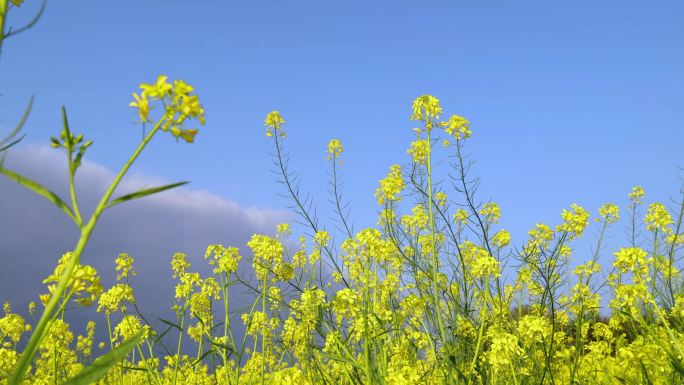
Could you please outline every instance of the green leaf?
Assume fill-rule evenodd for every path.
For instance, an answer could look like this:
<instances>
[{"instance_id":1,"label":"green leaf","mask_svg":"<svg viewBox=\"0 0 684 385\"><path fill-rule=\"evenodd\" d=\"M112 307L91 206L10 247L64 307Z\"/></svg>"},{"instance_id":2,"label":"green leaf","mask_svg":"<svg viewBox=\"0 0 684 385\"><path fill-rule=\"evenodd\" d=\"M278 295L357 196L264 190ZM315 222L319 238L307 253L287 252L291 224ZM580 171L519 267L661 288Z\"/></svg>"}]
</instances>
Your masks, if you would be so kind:
<instances>
[{"instance_id":1,"label":"green leaf","mask_svg":"<svg viewBox=\"0 0 684 385\"><path fill-rule=\"evenodd\" d=\"M648 374L648 371L643 361L640 361L642 373L645 378L646 382L647 385L653 385L653 383L650 378Z\"/></svg>"},{"instance_id":2,"label":"green leaf","mask_svg":"<svg viewBox=\"0 0 684 385\"><path fill-rule=\"evenodd\" d=\"M23 127L29 115L32 108L34 98L31 96L30 100L24 113L20 121L11 133L6 137L0 141L0 153L6 150L15 145L23 139L26 135L22 135L15 139L15 137ZM0 168L2 168L4 156L0 158Z\"/></svg>"},{"instance_id":3,"label":"green leaf","mask_svg":"<svg viewBox=\"0 0 684 385\"><path fill-rule=\"evenodd\" d=\"M19 122L10 134L4 139L0 141L0 146L4 147L0 151L2 151L11 146L23 138L20 138L7 146L5 146L6 143L14 138L23 127L27 120L32 108L34 98L35 97L31 96L28 104Z\"/></svg>"},{"instance_id":4,"label":"green leaf","mask_svg":"<svg viewBox=\"0 0 684 385\"><path fill-rule=\"evenodd\" d=\"M181 332L183 332L183 329L177 324L171 321L165 319L159 318L160 321L172 327L177 329Z\"/></svg>"},{"instance_id":5,"label":"green leaf","mask_svg":"<svg viewBox=\"0 0 684 385\"><path fill-rule=\"evenodd\" d=\"M212 349L210 349L205 352L198 358L195 361L192 365L193 367L200 363L210 354L215 351Z\"/></svg>"},{"instance_id":6,"label":"green leaf","mask_svg":"<svg viewBox=\"0 0 684 385\"><path fill-rule=\"evenodd\" d=\"M363 370L364 368L357 362L341 356L336 354L333 354L321 351L317 351L316 353L321 356L326 358L340 362L346 363L355 367L358 369Z\"/></svg>"},{"instance_id":7,"label":"green leaf","mask_svg":"<svg viewBox=\"0 0 684 385\"><path fill-rule=\"evenodd\" d=\"M0 143L0 152L4 151L8 149L21 141L25 136L24 134L17 139L7 144L5 144L5 142Z\"/></svg>"},{"instance_id":8,"label":"green leaf","mask_svg":"<svg viewBox=\"0 0 684 385\"><path fill-rule=\"evenodd\" d=\"M675 354L668 352L669 357L672 364L676 371L682 376L684 376L684 367Z\"/></svg>"},{"instance_id":9,"label":"green leaf","mask_svg":"<svg viewBox=\"0 0 684 385\"><path fill-rule=\"evenodd\" d=\"M67 214L74 222L80 225L70 207L58 196L53 192L44 187L38 183L21 175L9 170L5 168L0 168L0 173L15 181L15 182L24 187L35 192L54 204Z\"/></svg>"},{"instance_id":10,"label":"green leaf","mask_svg":"<svg viewBox=\"0 0 684 385\"><path fill-rule=\"evenodd\" d=\"M106 208L109 208L118 204L128 201L141 198L147 196L157 193L172 189L189 183L188 181L184 181L167 185L146 189L140 190L134 193L124 195L115 199L107 204Z\"/></svg>"},{"instance_id":11,"label":"green leaf","mask_svg":"<svg viewBox=\"0 0 684 385\"><path fill-rule=\"evenodd\" d=\"M211 344L211 345L225 350L229 351L231 355L236 353L233 348L225 344L211 340L209 341Z\"/></svg>"},{"instance_id":12,"label":"green leaf","mask_svg":"<svg viewBox=\"0 0 684 385\"><path fill-rule=\"evenodd\" d=\"M140 331L134 336L122 343L121 345L102 356L97 358L91 365L85 368L74 377L63 383L63 385L84 385L93 383L105 375L109 369L125 358L128 353L139 343L143 336L143 331Z\"/></svg>"}]
</instances>

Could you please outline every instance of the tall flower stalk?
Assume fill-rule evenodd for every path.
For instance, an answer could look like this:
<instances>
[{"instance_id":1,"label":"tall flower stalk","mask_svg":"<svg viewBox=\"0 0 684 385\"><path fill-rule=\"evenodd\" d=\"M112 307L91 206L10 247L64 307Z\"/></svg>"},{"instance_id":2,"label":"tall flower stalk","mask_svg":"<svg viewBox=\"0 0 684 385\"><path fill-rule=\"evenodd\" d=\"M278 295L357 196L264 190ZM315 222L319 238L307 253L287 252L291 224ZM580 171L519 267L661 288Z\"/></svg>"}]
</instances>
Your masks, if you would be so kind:
<instances>
[{"instance_id":1,"label":"tall flower stalk","mask_svg":"<svg viewBox=\"0 0 684 385\"><path fill-rule=\"evenodd\" d=\"M124 202L153 194L176 187L185 183L179 183L143 190L112 199L114 192L130 168L158 131L169 131L177 138L181 138L188 142L192 142L197 129L184 129L184 124L191 119L197 119L204 123L204 111L197 96L192 94L193 88L184 82L179 80L174 82L173 87L164 76L160 76L155 84L141 84L142 92L139 96L134 93L135 99L130 106L136 108L143 125L149 121L149 101L159 101L164 107L164 113L154 124L125 163L100 199L92 214L87 221L83 221L77 201L74 176L82 162L82 158L93 141L83 141L83 135L73 135L69 127L64 108L63 111L63 129L59 138L52 138L52 147L65 149L68 157L69 187L72 205L68 205L54 193L41 186L40 184L7 169L0 169L0 173L43 196L63 210L73 221L80 231L80 235L54 291L45 305L45 309L38 321L10 379L9 384L15 385L20 383L39 346L56 315L56 311L72 279L73 274L81 259L82 254L101 216L105 210Z\"/></svg>"}]
</instances>

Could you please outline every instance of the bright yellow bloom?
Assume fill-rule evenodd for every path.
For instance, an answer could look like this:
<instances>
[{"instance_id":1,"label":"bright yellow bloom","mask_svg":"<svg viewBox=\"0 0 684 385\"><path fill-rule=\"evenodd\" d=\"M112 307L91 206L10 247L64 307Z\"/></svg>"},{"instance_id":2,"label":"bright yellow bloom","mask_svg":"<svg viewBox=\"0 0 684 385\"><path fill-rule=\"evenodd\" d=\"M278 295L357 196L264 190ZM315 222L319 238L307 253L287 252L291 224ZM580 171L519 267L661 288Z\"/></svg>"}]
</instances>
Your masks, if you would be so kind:
<instances>
[{"instance_id":1,"label":"bright yellow bloom","mask_svg":"<svg viewBox=\"0 0 684 385\"><path fill-rule=\"evenodd\" d=\"M664 205L660 203L653 203L650 204L646 215L644 219L647 225L647 229L651 231L658 231L666 233L666 234L670 232L669 226L674 222L670 214Z\"/></svg>"},{"instance_id":2,"label":"bright yellow bloom","mask_svg":"<svg viewBox=\"0 0 684 385\"><path fill-rule=\"evenodd\" d=\"M413 112L411 116L411 120L423 120L438 119L442 112L442 109L440 105L439 99L431 95L426 94L418 97L414 101L412 107Z\"/></svg>"},{"instance_id":3,"label":"bright yellow bloom","mask_svg":"<svg viewBox=\"0 0 684 385\"><path fill-rule=\"evenodd\" d=\"M511 235L510 234L507 230L503 229L498 232L492 237L492 244L497 247L501 248L506 246L510 243L511 239Z\"/></svg>"},{"instance_id":4,"label":"bright yellow bloom","mask_svg":"<svg viewBox=\"0 0 684 385\"><path fill-rule=\"evenodd\" d=\"M115 260L116 267L116 271L122 272L117 276L117 280L121 280L123 278L128 278L137 274L133 268L134 259L125 253L121 253Z\"/></svg>"},{"instance_id":5,"label":"bright yellow bloom","mask_svg":"<svg viewBox=\"0 0 684 385\"><path fill-rule=\"evenodd\" d=\"M174 80L173 83L173 92L178 98L182 95L188 95L195 90L194 89L191 85L190 85L186 83L182 80Z\"/></svg>"},{"instance_id":6,"label":"bright yellow bloom","mask_svg":"<svg viewBox=\"0 0 684 385\"><path fill-rule=\"evenodd\" d=\"M170 93L172 86L167 81L168 77L163 75L159 75L157 81L153 84L140 84L140 88L143 90L142 94L143 98L161 99Z\"/></svg>"},{"instance_id":7,"label":"bright yellow bloom","mask_svg":"<svg viewBox=\"0 0 684 385\"><path fill-rule=\"evenodd\" d=\"M283 237L287 236L291 234L291 231L290 224L288 223L277 224L277 232L279 236L283 236Z\"/></svg>"},{"instance_id":8,"label":"bright yellow bloom","mask_svg":"<svg viewBox=\"0 0 684 385\"><path fill-rule=\"evenodd\" d=\"M585 264L577 266L573 271L573 274L577 275L580 277L585 278L601 271L601 265L593 261L590 261Z\"/></svg>"},{"instance_id":9,"label":"bright yellow bloom","mask_svg":"<svg viewBox=\"0 0 684 385\"><path fill-rule=\"evenodd\" d=\"M99 304L97 310L99 312L103 312L106 314L111 314L119 310L126 311L125 303L135 304L135 299L133 289L127 284L121 284L121 283L114 286L102 294L99 299Z\"/></svg>"},{"instance_id":10,"label":"bright yellow bloom","mask_svg":"<svg viewBox=\"0 0 684 385\"><path fill-rule=\"evenodd\" d=\"M565 222L558 226L558 231L564 231L568 233L571 238L580 237L588 224L589 213L580 206L576 204L571 204L572 211L570 211L563 209L561 215L564 221Z\"/></svg>"},{"instance_id":11,"label":"bright yellow bloom","mask_svg":"<svg viewBox=\"0 0 684 385\"><path fill-rule=\"evenodd\" d=\"M631 247L629 248L622 248L617 252L614 253L615 257L616 257L613 265L617 268L622 272L635 271L638 267L645 266L648 253L642 249L637 247Z\"/></svg>"},{"instance_id":12,"label":"bright yellow bloom","mask_svg":"<svg viewBox=\"0 0 684 385\"><path fill-rule=\"evenodd\" d=\"M442 191L440 191L435 194L434 199L435 203L440 207L444 208L446 206L447 200L447 194Z\"/></svg>"},{"instance_id":13,"label":"bright yellow bloom","mask_svg":"<svg viewBox=\"0 0 684 385\"><path fill-rule=\"evenodd\" d=\"M156 125L163 131L170 131L173 136L177 139L182 139L188 143L193 143L198 130L193 128L189 129L184 128L185 123L190 119L198 119L201 125L205 124L205 111L201 104L197 95L189 94L194 91L194 88L181 80L174 81L173 86L167 82L167 76L159 76L155 84L140 84L142 91L140 96L133 94L135 100L128 105L137 108L139 116L142 122L149 122L150 104L150 100L159 100L164 107L164 111L160 119Z\"/></svg>"},{"instance_id":14,"label":"bright yellow bloom","mask_svg":"<svg viewBox=\"0 0 684 385\"><path fill-rule=\"evenodd\" d=\"M317 231L314 237L314 242L321 247L326 247L328 244L331 238L328 232L326 231Z\"/></svg>"},{"instance_id":15,"label":"bright yellow bloom","mask_svg":"<svg viewBox=\"0 0 684 385\"><path fill-rule=\"evenodd\" d=\"M333 160L339 158L339 157L343 151L344 150L340 140L338 139L334 139L330 140L327 147L328 147L328 160Z\"/></svg>"},{"instance_id":16,"label":"bright yellow bloom","mask_svg":"<svg viewBox=\"0 0 684 385\"><path fill-rule=\"evenodd\" d=\"M677 235L673 234L669 235L666 240L668 244L673 246L677 248L684 246L684 233L681 233Z\"/></svg>"},{"instance_id":17,"label":"bright yellow bloom","mask_svg":"<svg viewBox=\"0 0 684 385\"><path fill-rule=\"evenodd\" d=\"M242 314L242 319L244 323L247 327L247 334L251 336L255 336L259 333L263 333L267 328L269 324L267 314L260 311L256 311L251 314Z\"/></svg>"},{"instance_id":18,"label":"bright yellow bloom","mask_svg":"<svg viewBox=\"0 0 684 385\"><path fill-rule=\"evenodd\" d=\"M466 224L467 220L469 216L466 210L462 209L458 209L454 215L453 216L454 223L460 224L462 225Z\"/></svg>"},{"instance_id":19,"label":"bright yellow bloom","mask_svg":"<svg viewBox=\"0 0 684 385\"><path fill-rule=\"evenodd\" d=\"M91 266L78 264L72 274L68 284L68 293L71 297L76 298L75 302L82 306L90 306L99 296L102 292L103 288L96 270ZM67 266L74 253L68 252L61 257L53 273L42 282L48 285L49 294L40 295L40 300L45 304L48 302Z\"/></svg>"},{"instance_id":20,"label":"bright yellow bloom","mask_svg":"<svg viewBox=\"0 0 684 385\"><path fill-rule=\"evenodd\" d=\"M219 244L215 244L207 247L205 254L205 259L210 259L209 263L214 266L214 274L230 274L237 271L239 262L242 258L239 254L239 249L235 247L225 247Z\"/></svg>"},{"instance_id":21,"label":"bright yellow bloom","mask_svg":"<svg viewBox=\"0 0 684 385\"><path fill-rule=\"evenodd\" d=\"M419 234L423 230L427 229L429 218L428 213L424 206L419 204L413 207L412 211L412 215L406 215L402 216L401 220L401 224L412 234Z\"/></svg>"},{"instance_id":22,"label":"bright yellow bloom","mask_svg":"<svg viewBox=\"0 0 684 385\"><path fill-rule=\"evenodd\" d=\"M609 203L607 203L599 208L599 215L608 223L616 223L619 218L619 206Z\"/></svg>"},{"instance_id":23,"label":"bright yellow bloom","mask_svg":"<svg viewBox=\"0 0 684 385\"><path fill-rule=\"evenodd\" d=\"M510 371L510 366L519 356L523 354L523 351L520 347L516 336L504 331L498 331L493 328L488 331L488 337L491 338L491 344L486 355L488 363L491 365L494 372Z\"/></svg>"},{"instance_id":24,"label":"bright yellow bloom","mask_svg":"<svg viewBox=\"0 0 684 385\"><path fill-rule=\"evenodd\" d=\"M278 111L273 111L268 113L265 119L265 125L267 128L266 134L269 138L275 134L279 134L283 139L285 136L285 132L281 130L281 126L286 122L284 120Z\"/></svg>"},{"instance_id":25,"label":"bright yellow bloom","mask_svg":"<svg viewBox=\"0 0 684 385\"><path fill-rule=\"evenodd\" d=\"M177 94L174 88L174 96L179 102L179 110L181 113L182 119L189 116L196 117L200 120L200 124L204 124L204 117L205 111L200 103L198 95ZM193 87L187 86L191 89Z\"/></svg>"},{"instance_id":26,"label":"bright yellow bloom","mask_svg":"<svg viewBox=\"0 0 684 385\"><path fill-rule=\"evenodd\" d=\"M551 333L551 325L548 319L546 318L534 315L527 315L522 317L518 323L518 334L524 345L532 345L544 341Z\"/></svg>"},{"instance_id":27,"label":"bright yellow bloom","mask_svg":"<svg viewBox=\"0 0 684 385\"><path fill-rule=\"evenodd\" d=\"M643 188L639 186L635 186L637 187L633 187L632 191L628 194L628 198L632 201L634 205L640 204L642 199L643 198L645 193Z\"/></svg>"},{"instance_id":28,"label":"bright yellow bloom","mask_svg":"<svg viewBox=\"0 0 684 385\"><path fill-rule=\"evenodd\" d=\"M470 122L465 118L458 115L453 115L446 121L441 123L442 126L447 134L454 137L457 141L463 139L468 138L472 135L472 131L470 129Z\"/></svg>"},{"instance_id":29,"label":"bright yellow bloom","mask_svg":"<svg viewBox=\"0 0 684 385\"><path fill-rule=\"evenodd\" d=\"M401 200L401 193L405 187L405 184L402 176L401 167L398 165L394 165L390 167L390 171L385 179L380 180L380 186L376 191L375 195L377 199L378 204L383 205L389 201L393 201L397 202Z\"/></svg>"},{"instance_id":30,"label":"bright yellow bloom","mask_svg":"<svg viewBox=\"0 0 684 385\"><path fill-rule=\"evenodd\" d=\"M30 330L30 325L27 325L23 317L17 314L12 313L9 304L5 304L5 316L0 319L0 343L2 343L5 336L9 337L13 343L18 343L24 333Z\"/></svg>"},{"instance_id":31,"label":"bright yellow bloom","mask_svg":"<svg viewBox=\"0 0 684 385\"><path fill-rule=\"evenodd\" d=\"M498 223L500 216L500 207L494 202L486 202L483 206L479 213L486 217L487 222L494 224Z\"/></svg>"},{"instance_id":32,"label":"bright yellow bloom","mask_svg":"<svg viewBox=\"0 0 684 385\"><path fill-rule=\"evenodd\" d=\"M86 328L86 336L78 335L77 341L76 350L80 352L83 357L89 357L92 353L92 349L94 341L95 335L95 327L96 325L94 321L88 321Z\"/></svg>"},{"instance_id":33,"label":"bright yellow bloom","mask_svg":"<svg viewBox=\"0 0 684 385\"><path fill-rule=\"evenodd\" d=\"M173 255L171 263L173 275L173 278L178 278L184 274L190 268L190 264L187 260L186 254L182 253L177 253Z\"/></svg>"},{"instance_id":34,"label":"bright yellow bloom","mask_svg":"<svg viewBox=\"0 0 684 385\"><path fill-rule=\"evenodd\" d=\"M263 281L271 276L273 280L287 281L292 277L293 271L292 266L283 260L284 249L282 244L278 239L258 234L254 234L251 238L247 245L252 249L253 257L253 261L252 265L258 280Z\"/></svg>"},{"instance_id":35,"label":"bright yellow bloom","mask_svg":"<svg viewBox=\"0 0 684 385\"><path fill-rule=\"evenodd\" d=\"M126 315L122 320L115 328L114 333L115 336L120 337L122 341L124 341L136 335L139 331L143 330L144 337L148 336L150 332L150 329L148 325L143 326L140 320L137 316L131 315Z\"/></svg>"},{"instance_id":36,"label":"bright yellow bloom","mask_svg":"<svg viewBox=\"0 0 684 385\"><path fill-rule=\"evenodd\" d=\"M410 147L407 151L412 157L413 162L417 164L427 164L429 148L429 144L427 140L423 139L419 139L412 142Z\"/></svg>"},{"instance_id":37,"label":"bright yellow bloom","mask_svg":"<svg viewBox=\"0 0 684 385\"><path fill-rule=\"evenodd\" d=\"M149 101L145 93L141 93L141 96L139 96L135 93L133 93L134 101L129 104L129 107L138 108L138 114L142 123L149 122L149 118L148 118L150 110Z\"/></svg>"},{"instance_id":38,"label":"bright yellow bloom","mask_svg":"<svg viewBox=\"0 0 684 385\"><path fill-rule=\"evenodd\" d=\"M176 285L175 290L175 298L179 300L186 299L186 300L191 297L195 288L200 286L202 282L201 276L197 273L183 273L179 278L180 282Z\"/></svg>"},{"instance_id":39,"label":"bright yellow bloom","mask_svg":"<svg viewBox=\"0 0 684 385\"><path fill-rule=\"evenodd\" d=\"M195 136L197 135L198 131L197 129L178 129L177 127L173 127L171 131L174 136L179 137L185 141L187 143L194 143Z\"/></svg>"},{"instance_id":40,"label":"bright yellow bloom","mask_svg":"<svg viewBox=\"0 0 684 385\"><path fill-rule=\"evenodd\" d=\"M550 243L553 238L554 233L552 229L547 225L542 223L543 224L536 224L535 228L528 232L530 239L527 244L524 248L524 252L529 255L534 255L540 253L544 249L548 247Z\"/></svg>"},{"instance_id":41,"label":"bright yellow bloom","mask_svg":"<svg viewBox=\"0 0 684 385\"><path fill-rule=\"evenodd\" d=\"M471 268L471 272L474 277L483 279L487 277L499 277L501 274L501 270L499 262L493 257L484 251L483 253L478 253L472 264Z\"/></svg>"}]
</instances>

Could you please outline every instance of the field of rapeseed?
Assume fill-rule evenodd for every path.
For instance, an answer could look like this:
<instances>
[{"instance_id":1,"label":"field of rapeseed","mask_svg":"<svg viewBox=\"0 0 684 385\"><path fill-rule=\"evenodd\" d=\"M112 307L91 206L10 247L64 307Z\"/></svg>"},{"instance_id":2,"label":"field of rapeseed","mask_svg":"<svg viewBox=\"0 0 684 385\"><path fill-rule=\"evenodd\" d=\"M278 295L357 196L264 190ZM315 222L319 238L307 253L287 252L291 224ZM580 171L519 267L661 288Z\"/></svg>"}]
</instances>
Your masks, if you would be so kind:
<instances>
[{"instance_id":1,"label":"field of rapeseed","mask_svg":"<svg viewBox=\"0 0 684 385\"><path fill-rule=\"evenodd\" d=\"M64 199L8 168L0 168L3 175L56 204L80 231L72 251L61 257L28 311L34 322L7 302L0 320L0 384L321 384L684 384L684 280L681 275L684 240L684 189L674 209L648 199L643 188L634 187L621 206L608 202L593 214L576 204L562 210L557 223L538 223L525 238L514 242L500 223L501 211L496 202L477 199L477 179L470 175L465 153L469 138L478 131L465 117L444 113L438 98L427 94L415 98L406 116L415 123L415 140L408 145L409 163L392 165L375 192L379 213L376 227L353 231L341 193L343 144L335 138L328 143L327 154L332 176L331 193L344 239L335 239L318 221L302 195L287 161L285 120L276 110L265 115L265 135L273 143L273 156L284 190L312 237L296 236L286 223L278 225L275 237L255 234L247 244L250 254L241 256L237 245L207 245L205 259L214 271L209 277L196 273L182 252L168 257L169 279L175 280L175 320L165 321L168 328L154 331L135 310L135 288L128 279L136 275L135 260L124 252L115 260L117 284L104 288L97 271L80 258L101 215L121 204L180 186L176 183L117 197L113 192L151 140L166 133L191 144L204 120L204 109L192 85L160 75L154 83L142 84L130 104L146 131L143 139L111 183L89 218L81 214L74 178L92 142L71 130L64 110L62 133L51 141L53 147L67 156L70 196ZM70 328L68 308L94 306L102 317L90 321L83 335ZM594 254L588 260L574 261L573 243L590 231L598 231ZM623 246L608 250L604 243L608 233L627 229ZM251 306L241 311L232 300L251 292ZM440 167L448 168L450 178L446 184L434 176ZM21 1L0 0L0 16ZM106 329L109 339L97 342L95 328ZM240 260L250 260L250 272L238 268ZM0 147L4 151L14 143L11 136ZM181 347L192 342L193 353Z\"/></svg>"}]
</instances>

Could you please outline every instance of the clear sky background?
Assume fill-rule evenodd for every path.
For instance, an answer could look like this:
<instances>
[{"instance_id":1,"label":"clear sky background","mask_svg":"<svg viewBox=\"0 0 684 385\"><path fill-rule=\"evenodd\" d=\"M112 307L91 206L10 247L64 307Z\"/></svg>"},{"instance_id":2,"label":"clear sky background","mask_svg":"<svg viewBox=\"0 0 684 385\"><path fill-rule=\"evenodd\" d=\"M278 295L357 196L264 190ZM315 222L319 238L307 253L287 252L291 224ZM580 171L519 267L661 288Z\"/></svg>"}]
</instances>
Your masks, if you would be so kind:
<instances>
[{"instance_id":1,"label":"clear sky background","mask_svg":"<svg viewBox=\"0 0 684 385\"><path fill-rule=\"evenodd\" d=\"M134 110L127 107L140 82L153 82L159 73L194 85L206 109L207 124L200 130L195 144L175 143L169 135L158 136L134 168L138 174L165 181L192 180L191 188L204 191L248 209L283 210L288 202L277 195L282 191L271 172L271 143L264 135L263 118L270 110L279 109L287 122L286 146L292 157L292 168L302 176L302 190L315 196L323 222L328 216L326 142L333 137L341 139L345 147L343 177L357 227L374 225L377 207L372 194L391 164L408 162L407 147L413 136L409 119L411 103L416 96L429 92L440 98L445 112L462 114L472 122L473 135L467 146L475 161L472 175L482 177L481 199L495 199L502 207L501 226L512 231L514 244L522 244L526 231L538 222L558 223L560 210L578 202L594 214L601 204L612 201L625 209L631 186L644 185L648 200L666 201L678 193L681 183L679 166L684 166L684 2L589 1L559 2L539 1L173 1L94 1L52 0L36 28L6 41L0 61L0 123L7 129L17 119L29 95L36 95L35 107L25 130L27 137L18 149L45 144L60 131L60 106L66 105L74 129L95 140L88 159L108 169L118 169L141 137ZM29 0L11 19L17 25L32 14L34 0ZM614 233L621 236L624 220ZM584 259L588 248L577 255Z\"/></svg>"}]
</instances>

